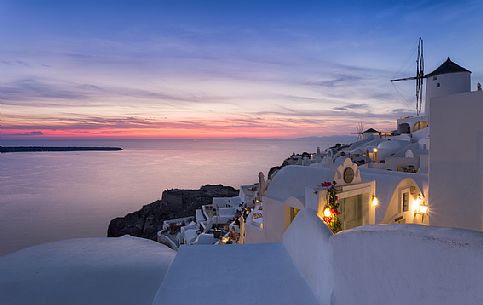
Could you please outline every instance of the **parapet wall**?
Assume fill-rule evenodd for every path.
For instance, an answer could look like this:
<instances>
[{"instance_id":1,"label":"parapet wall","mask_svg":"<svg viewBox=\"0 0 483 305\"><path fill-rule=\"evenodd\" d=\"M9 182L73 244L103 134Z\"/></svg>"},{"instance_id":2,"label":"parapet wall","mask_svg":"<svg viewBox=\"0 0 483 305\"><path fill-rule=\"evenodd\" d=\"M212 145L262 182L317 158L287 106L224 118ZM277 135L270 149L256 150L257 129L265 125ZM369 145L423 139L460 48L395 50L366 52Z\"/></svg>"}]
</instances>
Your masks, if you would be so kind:
<instances>
[{"instance_id":1,"label":"parapet wall","mask_svg":"<svg viewBox=\"0 0 483 305\"><path fill-rule=\"evenodd\" d=\"M370 225L339 233L331 236L324 224L311 211L305 210L300 212L285 234L283 242L295 265L321 304L342 305L388 305L426 304L451 305L455 304L478 305L483 304L483 232L415 225Z\"/></svg>"},{"instance_id":2,"label":"parapet wall","mask_svg":"<svg viewBox=\"0 0 483 305\"><path fill-rule=\"evenodd\" d=\"M368 304L372 305L441 304L483 304L483 233L480 232L413 225L385 225L381 226L368 226L335 235L331 241L333 249L334 285L333 304L356 305Z\"/></svg>"},{"instance_id":3,"label":"parapet wall","mask_svg":"<svg viewBox=\"0 0 483 305\"><path fill-rule=\"evenodd\" d=\"M318 300L320 304L329 304L332 290L333 290L332 261L332 257L330 241L332 234L324 223L322 223L313 210L307 209L303 209L298 214L283 236L283 243L294 264L304 278Z\"/></svg>"}]
</instances>

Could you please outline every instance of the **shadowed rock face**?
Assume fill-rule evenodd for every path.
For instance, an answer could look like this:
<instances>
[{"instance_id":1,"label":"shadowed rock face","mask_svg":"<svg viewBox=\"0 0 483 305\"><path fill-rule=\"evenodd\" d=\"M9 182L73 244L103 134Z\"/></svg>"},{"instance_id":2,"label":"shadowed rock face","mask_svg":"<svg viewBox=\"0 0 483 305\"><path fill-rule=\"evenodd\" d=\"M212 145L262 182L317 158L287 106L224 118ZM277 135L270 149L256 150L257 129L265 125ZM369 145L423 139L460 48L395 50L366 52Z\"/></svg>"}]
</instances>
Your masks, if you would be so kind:
<instances>
[{"instance_id":1,"label":"shadowed rock face","mask_svg":"<svg viewBox=\"0 0 483 305\"><path fill-rule=\"evenodd\" d=\"M136 212L130 213L123 217L119 217L111 220L108 228L107 237L116 237L126 235L141 237L156 241L157 238L156 233L161 230L163 221L169 219L193 216L195 215L195 211L203 205L211 204L213 197L226 197L237 196L239 192L231 186L215 185L206 185L197 190L184 190L176 189L163 191L161 199L144 206Z\"/></svg>"}]
</instances>

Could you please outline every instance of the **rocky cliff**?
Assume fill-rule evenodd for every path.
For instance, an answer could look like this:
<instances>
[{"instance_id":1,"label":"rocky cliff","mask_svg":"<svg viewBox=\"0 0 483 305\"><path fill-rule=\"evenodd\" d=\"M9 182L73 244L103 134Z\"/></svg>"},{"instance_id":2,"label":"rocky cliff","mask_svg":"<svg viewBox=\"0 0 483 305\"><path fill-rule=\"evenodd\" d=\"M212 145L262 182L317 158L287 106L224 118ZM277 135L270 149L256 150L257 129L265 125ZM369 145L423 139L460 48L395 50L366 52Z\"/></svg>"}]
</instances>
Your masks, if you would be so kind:
<instances>
[{"instance_id":1,"label":"rocky cliff","mask_svg":"<svg viewBox=\"0 0 483 305\"><path fill-rule=\"evenodd\" d=\"M197 190L186 190L176 189L163 191L161 199L144 206L138 211L130 213L123 217L116 218L110 221L107 233L108 237L116 237L126 235L142 237L156 241L156 233L161 229L163 221L170 219L191 216L195 216L195 210L204 205L212 203L212 197L229 197L238 195L238 191L231 186L215 185L206 185Z\"/></svg>"}]
</instances>

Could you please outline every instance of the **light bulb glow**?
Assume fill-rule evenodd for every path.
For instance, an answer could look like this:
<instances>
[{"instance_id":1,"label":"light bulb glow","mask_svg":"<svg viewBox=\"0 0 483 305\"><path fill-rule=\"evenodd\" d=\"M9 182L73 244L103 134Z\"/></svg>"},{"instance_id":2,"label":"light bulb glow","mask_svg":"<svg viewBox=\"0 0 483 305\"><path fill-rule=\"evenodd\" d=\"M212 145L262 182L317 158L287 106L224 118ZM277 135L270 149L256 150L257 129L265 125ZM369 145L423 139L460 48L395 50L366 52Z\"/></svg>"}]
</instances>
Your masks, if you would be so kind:
<instances>
[{"instance_id":1,"label":"light bulb glow","mask_svg":"<svg viewBox=\"0 0 483 305\"><path fill-rule=\"evenodd\" d=\"M421 204L421 200L418 196L418 198L414 199L412 204L412 208L413 212L419 212Z\"/></svg>"},{"instance_id":2,"label":"light bulb glow","mask_svg":"<svg viewBox=\"0 0 483 305\"><path fill-rule=\"evenodd\" d=\"M325 217L329 217L331 216L331 212L329 208L325 208L323 212L323 213Z\"/></svg>"},{"instance_id":3,"label":"light bulb glow","mask_svg":"<svg viewBox=\"0 0 483 305\"><path fill-rule=\"evenodd\" d=\"M372 202L372 206L375 207L379 205L379 201L377 197L375 196L373 196Z\"/></svg>"},{"instance_id":4,"label":"light bulb glow","mask_svg":"<svg viewBox=\"0 0 483 305\"><path fill-rule=\"evenodd\" d=\"M429 207L425 205L421 205L419 208L419 212L423 214L424 214L428 213L429 209Z\"/></svg>"}]
</instances>

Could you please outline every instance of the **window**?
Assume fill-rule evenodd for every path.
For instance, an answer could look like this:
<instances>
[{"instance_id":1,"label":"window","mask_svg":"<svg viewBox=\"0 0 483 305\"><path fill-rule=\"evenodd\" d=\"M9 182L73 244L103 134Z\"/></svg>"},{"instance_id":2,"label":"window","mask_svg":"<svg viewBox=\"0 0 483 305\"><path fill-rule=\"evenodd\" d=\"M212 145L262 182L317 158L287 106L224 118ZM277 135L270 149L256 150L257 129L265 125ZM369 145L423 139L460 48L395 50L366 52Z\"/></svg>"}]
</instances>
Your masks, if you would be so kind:
<instances>
[{"instance_id":1,"label":"window","mask_svg":"<svg viewBox=\"0 0 483 305\"><path fill-rule=\"evenodd\" d=\"M440 83L438 81L437 86L438 87L440 87Z\"/></svg>"},{"instance_id":2,"label":"window","mask_svg":"<svg viewBox=\"0 0 483 305\"><path fill-rule=\"evenodd\" d=\"M437 76L433 76L433 80L436 81L437 80Z\"/></svg>"},{"instance_id":3,"label":"window","mask_svg":"<svg viewBox=\"0 0 483 305\"><path fill-rule=\"evenodd\" d=\"M402 212L406 212L409 211L409 192L404 192L403 194L402 192L401 205Z\"/></svg>"},{"instance_id":4,"label":"window","mask_svg":"<svg viewBox=\"0 0 483 305\"><path fill-rule=\"evenodd\" d=\"M418 121L420 122L416 122L413 127L413 131L416 131L420 129L427 128L429 125L427 121Z\"/></svg>"}]
</instances>

